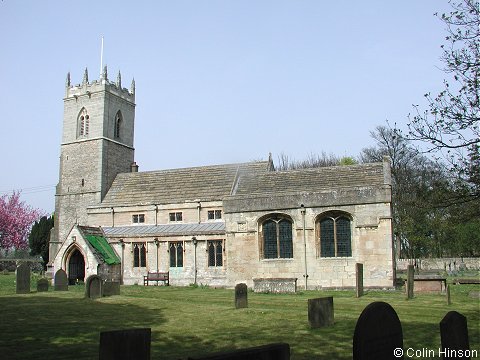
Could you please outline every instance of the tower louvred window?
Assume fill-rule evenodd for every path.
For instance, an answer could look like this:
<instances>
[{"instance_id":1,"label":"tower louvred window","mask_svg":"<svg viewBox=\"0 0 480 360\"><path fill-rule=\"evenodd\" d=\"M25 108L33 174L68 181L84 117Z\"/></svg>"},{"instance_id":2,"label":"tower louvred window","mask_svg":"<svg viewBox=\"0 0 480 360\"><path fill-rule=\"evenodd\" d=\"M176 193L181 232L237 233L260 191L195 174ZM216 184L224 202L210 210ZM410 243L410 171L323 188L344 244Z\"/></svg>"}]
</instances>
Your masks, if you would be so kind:
<instances>
[{"instance_id":1,"label":"tower louvred window","mask_svg":"<svg viewBox=\"0 0 480 360\"><path fill-rule=\"evenodd\" d=\"M87 136L89 133L89 123L90 118L85 108L83 108L80 112L78 122L79 120L79 136Z\"/></svg>"}]
</instances>

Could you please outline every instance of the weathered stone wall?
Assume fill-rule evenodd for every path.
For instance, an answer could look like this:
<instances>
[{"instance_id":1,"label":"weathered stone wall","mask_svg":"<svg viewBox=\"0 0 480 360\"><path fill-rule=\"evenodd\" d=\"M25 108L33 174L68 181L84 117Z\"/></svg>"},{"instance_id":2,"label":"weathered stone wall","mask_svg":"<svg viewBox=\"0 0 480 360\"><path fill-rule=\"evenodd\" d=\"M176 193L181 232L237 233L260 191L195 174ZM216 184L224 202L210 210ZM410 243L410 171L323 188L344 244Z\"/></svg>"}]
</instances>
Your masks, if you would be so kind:
<instances>
[{"instance_id":1,"label":"weathered stone wall","mask_svg":"<svg viewBox=\"0 0 480 360\"><path fill-rule=\"evenodd\" d=\"M85 263L85 279L92 275L97 275L98 267L100 264L81 234L75 226L67 235L68 235L59 248L58 252L58 256L55 257L53 261L53 269L50 270L55 274L60 268L66 271L68 277L68 266L70 257L77 248L83 256Z\"/></svg>"},{"instance_id":2,"label":"weathered stone wall","mask_svg":"<svg viewBox=\"0 0 480 360\"><path fill-rule=\"evenodd\" d=\"M462 258L459 257L455 258L436 258L414 259L398 259L396 263L397 263L397 270L407 270L407 266L411 264L416 264L418 269L423 270L453 271L470 270L480 270L480 258Z\"/></svg>"},{"instance_id":3,"label":"weathered stone wall","mask_svg":"<svg viewBox=\"0 0 480 360\"><path fill-rule=\"evenodd\" d=\"M215 267L208 266L208 257L207 240L222 240L222 236L197 236L196 252L191 236L178 236L167 238L156 238L160 241L157 248L154 237L134 238L124 239L124 246L116 239L110 238L110 243L122 260L123 266L123 283L129 285L136 284L143 285L143 276L150 272L157 271L157 258L158 260L158 271L165 272L170 271L170 285L187 286L195 282L195 267L197 271L197 284L222 287L226 286L226 272L227 264L225 256L223 258L223 266ZM183 267L170 267L169 241L181 241L183 246ZM146 244L146 267L133 267L134 253L134 244Z\"/></svg>"},{"instance_id":4,"label":"weathered stone wall","mask_svg":"<svg viewBox=\"0 0 480 360\"><path fill-rule=\"evenodd\" d=\"M171 223L169 217L169 213L174 212L182 212L183 218L182 223L197 223L199 218L198 202L189 202L183 204L141 205L137 205L117 207L113 207L114 219L113 219L111 207L92 206L87 210L89 223L99 226L125 226L132 225L132 216L135 214L145 214L145 220L144 225L148 225L167 224ZM217 220L208 220L208 210L222 210L223 216L222 203L219 201L201 202L200 213L200 223L215 221Z\"/></svg>"},{"instance_id":5,"label":"weathered stone wall","mask_svg":"<svg viewBox=\"0 0 480 360\"><path fill-rule=\"evenodd\" d=\"M106 79L100 81L86 82L80 85L72 86L67 83L64 105L63 132L61 148L59 180L56 191L55 210L55 229L50 244L50 259L54 259L62 243L74 224L86 225L90 223L87 214L87 207L100 203L117 174L121 172L130 172L130 166L134 159L133 140L134 136L135 96L125 89L121 89ZM80 135L79 116L84 108L89 116L88 134ZM115 117L119 110L122 115L120 137L114 137Z\"/></svg>"},{"instance_id":6,"label":"weathered stone wall","mask_svg":"<svg viewBox=\"0 0 480 360\"><path fill-rule=\"evenodd\" d=\"M273 197L270 203L263 198L242 201L242 207L232 199L225 204L225 218L227 230L227 255L229 262L227 274L227 283L231 286L242 281L251 287L255 278L298 278L298 288L305 288L305 270L308 274L307 289L355 287L355 263L364 263L364 287L393 288L393 273L391 218L388 192L381 188L378 193L371 192L371 198L361 195L357 197L358 204L305 207L305 245L303 235L303 221L300 206L281 210L283 205L294 204L299 195L281 197L281 205ZM324 213L336 210L351 215L352 257L321 258L317 236L318 218ZM293 237L293 259L264 259L260 251L261 247L260 224L262 218L273 213L284 215L292 219L294 232Z\"/></svg>"},{"instance_id":7,"label":"weathered stone wall","mask_svg":"<svg viewBox=\"0 0 480 360\"><path fill-rule=\"evenodd\" d=\"M98 266L97 273L98 271L98 276L103 280L120 282L121 280L121 266L120 264L110 265L106 264L102 264Z\"/></svg>"}]
</instances>

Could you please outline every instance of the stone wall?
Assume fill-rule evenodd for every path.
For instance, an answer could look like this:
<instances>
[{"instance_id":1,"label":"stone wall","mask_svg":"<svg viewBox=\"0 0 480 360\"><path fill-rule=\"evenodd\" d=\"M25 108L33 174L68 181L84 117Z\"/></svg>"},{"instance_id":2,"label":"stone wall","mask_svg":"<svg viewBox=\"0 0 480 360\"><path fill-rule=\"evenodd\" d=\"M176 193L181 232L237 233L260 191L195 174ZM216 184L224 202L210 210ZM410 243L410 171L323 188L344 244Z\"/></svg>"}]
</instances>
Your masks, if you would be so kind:
<instances>
[{"instance_id":1,"label":"stone wall","mask_svg":"<svg viewBox=\"0 0 480 360\"><path fill-rule=\"evenodd\" d=\"M436 258L414 259L399 259L396 261L397 265L397 270L403 271L407 271L407 266L411 264L416 265L418 269L425 270L451 271L472 270L480 270L480 258L462 258L458 257L456 258Z\"/></svg>"},{"instance_id":2,"label":"stone wall","mask_svg":"<svg viewBox=\"0 0 480 360\"><path fill-rule=\"evenodd\" d=\"M134 158L133 140L134 136L135 98L134 94L111 83L105 78L90 83L86 77L81 85L71 86L68 78L64 103L63 128L60 162L59 182L56 189L55 210L55 228L50 244L50 257L51 263L74 224L86 225L90 224L87 214L87 207L100 203L117 174L121 172L129 172ZM79 115L85 109L89 117L88 134L80 134ZM122 115L120 136L116 138L114 134L115 124L115 117L119 110Z\"/></svg>"},{"instance_id":3,"label":"stone wall","mask_svg":"<svg viewBox=\"0 0 480 360\"><path fill-rule=\"evenodd\" d=\"M252 287L254 278L298 278L298 287L312 289L339 288L355 288L355 263L364 263L364 286L368 288L393 288L394 273L393 269L391 219L388 198L383 198L378 194L373 194L372 198L359 197L356 202L363 202L357 205L319 206L305 207L305 241L303 233L303 222L300 205L294 209L279 210L279 204L273 201L269 206L267 202L244 202L247 211L242 211L238 204L229 203L225 210L225 217L227 233L227 254L228 260L227 283L231 286L242 282ZM335 257L325 258L320 256L318 236L318 220L321 215L333 211L340 211L351 216L352 257ZM261 237L260 222L270 214L280 214L291 219L293 223L293 259L264 259L261 250ZM256 211L260 203L265 207L270 206L272 210ZM284 197L285 203L293 203L294 195L291 200ZM372 201L380 198L385 202L377 202ZM305 281L305 271L309 280Z\"/></svg>"},{"instance_id":4,"label":"stone wall","mask_svg":"<svg viewBox=\"0 0 480 360\"><path fill-rule=\"evenodd\" d=\"M85 279L92 275L97 275L98 270L100 263L93 253L90 247L86 242L78 229L74 227L59 248L58 255L53 260L53 265L50 269L51 274L55 274L60 268L66 271L68 276L68 270L69 258L77 248L83 256L85 263Z\"/></svg>"},{"instance_id":5,"label":"stone wall","mask_svg":"<svg viewBox=\"0 0 480 360\"><path fill-rule=\"evenodd\" d=\"M187 286L195 283L195 268L196 270L196 281L198 285L202 284L217 287L226 287L226 278L227 258L223 255L223 266L213 267L208 264L207 240L222 240L222 236L197 236L197 246L193 244L191 236L176 236L168 239L164 238L158 238L158 248L153 237L133 238L125 239L123 245L116 239L110 238L110 243L123 262L123 284L130 285L136 284L143 285L143 277L149 272L153 272L157 271L164 272L169 272L169 280L171 285L176 286ZM178 241L182 242L183 250L183 267L170 267L169 241ZM134 255L133 250L135 245L146 244L146 267L133 267Z\"/></svg>"}]
</instances>

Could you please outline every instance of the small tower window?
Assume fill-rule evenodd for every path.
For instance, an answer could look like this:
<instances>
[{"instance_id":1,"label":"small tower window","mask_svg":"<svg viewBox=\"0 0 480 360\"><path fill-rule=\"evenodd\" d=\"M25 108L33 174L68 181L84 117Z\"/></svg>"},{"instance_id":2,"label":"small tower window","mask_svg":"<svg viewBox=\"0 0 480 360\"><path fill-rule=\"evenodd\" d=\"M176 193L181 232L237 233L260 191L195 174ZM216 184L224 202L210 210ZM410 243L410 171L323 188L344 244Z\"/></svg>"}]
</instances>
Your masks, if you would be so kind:
<instances>
[{"instance_id":1,"label":"small tower window","mask_svg":"<svg viewBox=\"0 0 480 360\"><path fill-rule=\"evenodd\" d=\"M89 116L85 108L83 108L80 113L79 115L78 122L78 127L79 127L78 131L79 137L81 137L88 136L89 132Z\"/></svg>"},{"instance_id":2,"label":"small tower window","mask_svg":"<svg viewBox=\"0 0 480 360\"><path fill-rule=\"evenodd\" d=\"M114 138L118 139L119 138L121 137L122 119L122 115L120 111L118 111L115 117L114 130Z\"/></svg>"}]
</instances>

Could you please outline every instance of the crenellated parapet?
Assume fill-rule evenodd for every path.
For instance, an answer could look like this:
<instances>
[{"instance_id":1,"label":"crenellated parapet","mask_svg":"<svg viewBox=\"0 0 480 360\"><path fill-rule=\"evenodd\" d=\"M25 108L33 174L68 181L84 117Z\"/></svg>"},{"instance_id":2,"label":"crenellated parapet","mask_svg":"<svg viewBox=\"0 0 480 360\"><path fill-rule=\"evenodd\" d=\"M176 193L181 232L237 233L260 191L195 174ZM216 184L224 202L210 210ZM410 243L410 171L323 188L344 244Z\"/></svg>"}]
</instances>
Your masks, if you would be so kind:
<instances>
[{"instance_id":1,"label":"crenellated parapet","mask_svg":"<svg viewBox=\"0 0 480 360\"><path fill-rule=\"evenodd\" d=\"M108 91L113 94L131 102L135 102L135 82L133 79L130 89L122 87L121 80L121 74L119 70L116 81L110 81L108 78L107 66L105 66L98 80L89 81L88 72L87 67L84 72L82 83L76 85L72 85L70 73L67 74L65 94L65 99L72 98L77 98L81 96L91 96L95 93L104 91Z\"/></svg>"}]
</instances>

